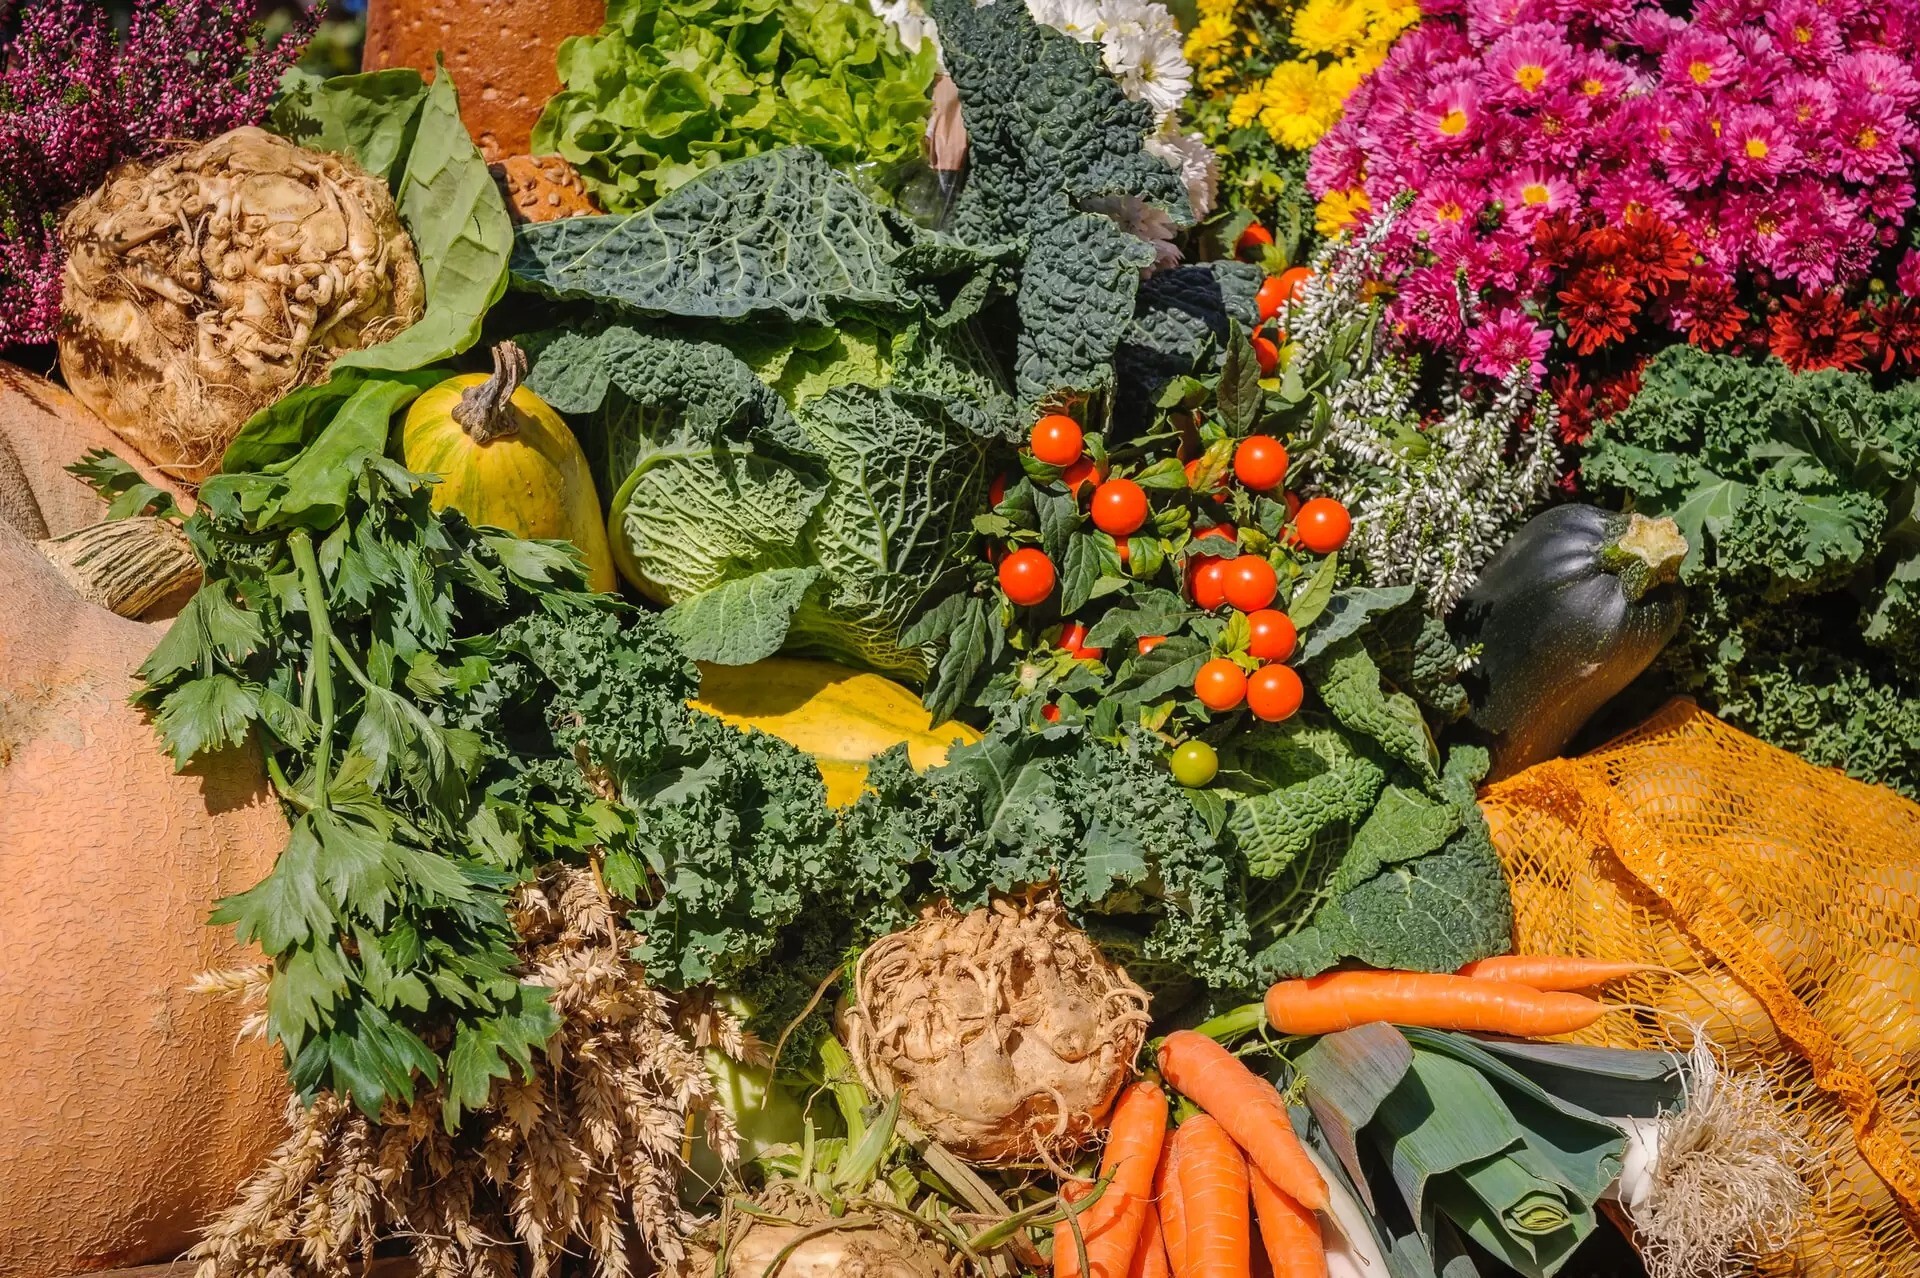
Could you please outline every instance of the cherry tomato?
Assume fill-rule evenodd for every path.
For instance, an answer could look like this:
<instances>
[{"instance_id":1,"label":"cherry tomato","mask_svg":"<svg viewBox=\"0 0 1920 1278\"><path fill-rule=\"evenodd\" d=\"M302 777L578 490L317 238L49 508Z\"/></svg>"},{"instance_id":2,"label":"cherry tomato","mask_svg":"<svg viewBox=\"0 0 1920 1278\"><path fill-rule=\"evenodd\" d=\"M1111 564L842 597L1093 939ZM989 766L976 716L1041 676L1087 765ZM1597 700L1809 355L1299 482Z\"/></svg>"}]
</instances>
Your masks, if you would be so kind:
<instances>
[{"instance_id":1,"label":"cherry tomato","mask_svg":"<svg viewBox=\"0 0 1920 1278\"><path fill-rule=\"evenodd\" d=\"M1302 499L1295 493L1289 492L1284 495L1289 520L1296 516L1302 504Z\"/></svg>"},{"instance_id":2,"label":"cherry tomato","mask_svg":"<svg viewBox=\"0 0 1920 1278\"><path fill-rule=\"evenodd\" d=\"M1099 482L1100 476L1091 459L1083 458L1066 467L1062 475L1062 481L1073 495L1077 498L1082 487L1089 482Z\"/></svg>"},{"instance_id":3,"label":"cherry tomato","mask_svg":"<svg viewBox=\"0 0 1920 1278\"><path fill-rule=\"evenodd\" d=\"M1197 458L1186 463L1183 468L1187 478L1188 488L1198 490L1197 471L1202 459ZM1216 478L1213 486L1216 494L1225 490L1228 484L1228 476L1223 473Z\"/></svg>"},{"instance_id":4,"label":"cherry tomato","mask_svg":"<svg viewBox=\"0 0 1920 1278\"><path fill-rule=\"evenodd\" d=\"M1062 714L1057 703L1049 702L1042 706L1040 714L1043 720L1049 723L1057 722Z\"/></svg>"},{"instance_id":5,"label":"cherry tomato","mask_svg":"<svg viewBox=\"0 0 1920 1278\"><path fill-rule=\"evenodd\" d=\"M1293 654L1297 641L1297 631L1290 618L1284 612L1265 607L1247 614L1250 633L1248 653L1260 661L1285 661Z\"/></svg>"},{"instance_id":6,"label":"cherry tomato","mask_svg":"<svg viewBox=\"0 0 1920 1278\"><path fill-rule=\"evenodd\" d=\"M1244 700L1248 685L1247 675L1233 661L1223 658L1215 658L1203 664L1195 675L1194 688L1196 697L1209 709L1218 712L1232 710Z\"/></svg>"},{"instance_id":7,"label":"cherry tomato","mask_svg":"<svg viewBox=\"0 0 1920 1278\"><path fill-rule=\"evenodd\" d=\"M1128 566L1130 559L1130 548L1128 539L1124 537L1115 538L1115 549L1120 564L1124 567Z\"/></svg>"},{"instance_id":8,"label":"cherry tomato","mask_svg":"<svg viewBox=\"0 0 1920 1278\"><path fill-rule=\"evenodd\" d=\"M1145 524L1150 509L1145 491L1132 480L1120 478L1107 480L1094 489L1091 506L1091 518L1096 527L1117 539L1129 536Z\"/></svg>"},{"instance_id":9,"label":"cherry tomato","mask_svg":"<svg viewBox=\"0 0 1920 1278\"><path fill-rule=\"evenodd\" d=\"M1032 428L1030 435L1030 448L1036 459L1051 465L1063 467L1069 466L1081 459L1083 447L1083 434L1080 425L1070 417L1060 414L1049 414L1038 419Z\"/></svg>"},{"instance_id":10,"label":"cherry tomato","mask_svg":"<svg viewBox=\"0 0 1920 1278\"><path fill-rule=\"evenodd\" d=\"M1098 660L1104 657L1105 649L1088 647L1085 643L1087 628L1082 622L1075 621L1065 623L1055 645L1078 659L1091 660Z\"/></svg>"},{"instance_id":11,"label":"cherry tomato","mask_svg":"<svg viewBox=\"0 0 1920 1278\"><path fill-rule=\"evenodd\" d=\"M1304 266L1292 266L1278 276L1282 290L1282 300L1289 302L1298 296L1300 290L1311 277L1312 271Z\"/></svg>"},{"instance_id":12,"label":"cherry tomato","mask_svg":"<svg viewBox=\"0 0 1920 1278\"><path fill-rule=\"evenodd\" d=\"M1223 586L1226 601L1240 611L1249 613L1267 608L1274 600L1278 590L1277 574L1269 562L1256 555L1242 555L1225 563Z\"/></svg>"},{"instance_id":13,"label":"cherry tomato","mask_svg":"<svg viewBox=\"0 0 1920 1278\"><path fill-rule=\"evenodd\" d=\"M1200 556L1189 562L1194 565L1190 581L1190 589L1194 602L1203 609L1209 611L1216 610L1225 603L1225 580L1227 561L1209 556Z\"/></svg>"},{"instance_id":14,"label":"cherry tomato","mask_svg":"<svg viewBox=\"0 0 1920 1278\"><path fill-rule=\"evenodd\" d=\"M1236 476L1247 488L1262 492L1269 491L1283 483L1289 464L1289 458L1285 447L1275 438L1265 435L1253 435L1242 440L1236 447L1233 459L1233 469Z\"/></svg>"},{"instance_id":15,"label":"cherry tomato","mask_svg":"<svg viewBox=\"0 0 1920 1278\"><path fill-rule=\"evenodd\" d=\"M1137 639L1137 649L1140 655L1146 655L1165 641L1166 636L1162 635L1142 636Z\"/></svg>"},{"instance_id":16,"label":"cherry tomato","mask_svg":"<svg viewBox=\"0 0 1920 1278\"><path fill-rule=\"evenodd\" d=\"M1228 543L1237 542L1237 529L1231 522L1224 521L1193 530L1195 542L1208 537L1217 537L1224 538Z\"/></svg>"},{"instance_id":17,"label":"cherry tomato","mask_svg":"<svg viewBox=\"0 0 1920 1278\"><path fill-rule=\"evenodd\" d=\"M1255 717L1268 722L1279 722L1292 716L1301 706L1304 694L1303 683L1293 667L1273 663L1256 671L1247 682L1245 694L1248 707Z\"/></svg>"},{"instance_id":18,"label":"cherry tomato","mask_svg":"<svg viewBox=\"0 0 1920 1278\"><path fill-rule=\"evenodd\" d=\"M1028 547L1014 551L1003 560L998 569L999 583L1011 601L1018 606L1034 606L1048 598L1054 589L1056 578L1053 562L1037 548Z\"/></svg>"},{"instance_id":19,"label":"cherry tomato","mask_svg":"<svg viewBox=\"0 0 1920 1278\"><path fill-rule=\"evenodd\" d=\"M1295 516L1294 526L1299 540L1309 551L1318 554L1327 554L1339 550L1346 542L1351 532L1351 517L1345 507L1333 498L1317 497L1304 502Z\"/></svg>"},{"instance_id":20,"label":"cherry tomato","mask_svg":"<svg viewBox=\"0 0 1920 1278\"><path fill-rule=\"evenodd\" d=\"M1213 747L1202 741L1186 741L1176 747L1169 760L1170 769L1175 780L1184 787L1193 788L1205 786L1218 774L1218 756Z\"/></svg>"},{"instance_id":21,"label":"cherry tomato","mask_svg":"<svg viewBox=\"0 0 1920 1278\"><path fill-rule=\"evenodd\" d=\"M1284 308L1289 297L1289 292L1282 276L1270 275L1264 279L1256 294L1258 323L1264 324L1278 316Z\"/></svg>"},{"instance_id":22,"label":"cherry tomato","mask_svg":"<svg viewBox=\"0 0 1920 1278\"><path fill-rule=\"evenodd\" d=\"M990 508L998 506L1004 499L1008 483L1008 476L1004 474L999 474L991 481L988 493Z\"/></svg>"},{"instance_id":23,"label":"cherry tomato","mask_svg":"<svg viewBox=\"0 0 1920 1278\"><path fill-rule=\"evenodd\" d=\"M1235 256L1244 259L1250 256L1258 256L1261 250L1273 244L1273 235L1263 226L1256 222L1249 224L1241 233L1235 244Z\"/></svg>"},{"instance_id":24,"label":"cherry tomato","mask_svg":"<svg viewBox=\"0 0 1920 1278\"><path fill-rule=\"evenodd\" d=\"M1267 337L1256 335L1251 340L1261 377L1271 377L1278 365L1279 351L1275 343Z\"/></svg>"}]
</instances>

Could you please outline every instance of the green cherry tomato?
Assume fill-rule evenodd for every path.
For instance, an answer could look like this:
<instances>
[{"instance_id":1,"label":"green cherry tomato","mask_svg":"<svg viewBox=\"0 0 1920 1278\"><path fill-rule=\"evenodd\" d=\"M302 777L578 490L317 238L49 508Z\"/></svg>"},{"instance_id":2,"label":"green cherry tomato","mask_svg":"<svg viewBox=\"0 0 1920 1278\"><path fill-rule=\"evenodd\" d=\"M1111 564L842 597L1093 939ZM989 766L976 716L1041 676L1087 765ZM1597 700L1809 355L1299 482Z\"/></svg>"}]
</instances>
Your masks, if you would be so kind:
<instances>
[{"instance_id":1,"label":"green cherry tomato","mask_svg":"<svg viewBox=\"0 0 1920 1278\"><path fill-rule=\"evenodd\" d=\"M1208 785L1217 774L1219 763L1217 753L1213 747L1202 741L1189 740L1176 747L1170 758L1170 770L1177 783L1189 788L1198 788Z\"/></svg>"}]
</instances>

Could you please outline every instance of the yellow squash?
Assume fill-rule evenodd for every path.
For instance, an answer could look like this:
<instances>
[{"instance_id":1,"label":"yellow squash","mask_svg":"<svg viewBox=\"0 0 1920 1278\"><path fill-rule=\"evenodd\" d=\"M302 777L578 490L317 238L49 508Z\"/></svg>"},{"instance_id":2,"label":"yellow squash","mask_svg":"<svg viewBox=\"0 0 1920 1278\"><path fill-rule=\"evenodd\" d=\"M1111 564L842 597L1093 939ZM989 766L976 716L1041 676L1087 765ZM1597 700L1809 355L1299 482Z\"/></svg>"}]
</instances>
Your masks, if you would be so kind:
<instances>
[{"instance_id":1,"label":"yellow squash","mask_svg":"<svg viewBox=\"0 0 1920 1278\"><path fill-rule=\"evenodd\" d=\"M847 806L859 798L871 759L893 746L905 742L912 766L923 770L944 762L951 745L978 742L979 733L953 720L936 726L919 700L910 690L877 674L859 672L825 661L777 657L744 666L701 665L700 695L690 705L742 728L753 728L777 736L815 758L826 784L829 805Z\"/></svg>"},{"instance_id":2,"label":"yellow squash","mask_svg":"<svg viewBox=\"0 0 1920 1278\"><path fill-rule=\"evenodd\" d=\"M583 451L560 415L520 382L528 367L524 353L510 341L493 348L494 374L461 374L424 392L408 410L403 430L403 457L410 471L441 476L431 495L435 509L455 508L473 524L497 527L522 537L570 541L581 550L588 568L590 589L615 591L617 580L603 515Z\"/></svg>"}]
</instances>

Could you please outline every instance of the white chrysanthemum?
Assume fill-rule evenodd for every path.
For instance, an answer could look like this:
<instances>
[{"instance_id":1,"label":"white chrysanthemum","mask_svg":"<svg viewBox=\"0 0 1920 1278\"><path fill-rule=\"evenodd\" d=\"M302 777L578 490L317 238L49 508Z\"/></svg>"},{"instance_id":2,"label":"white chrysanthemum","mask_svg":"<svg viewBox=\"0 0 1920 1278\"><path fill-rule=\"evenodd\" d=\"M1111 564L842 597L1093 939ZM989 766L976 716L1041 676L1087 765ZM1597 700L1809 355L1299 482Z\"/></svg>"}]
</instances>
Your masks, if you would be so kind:
<instances>
[{"instance_id":1,"label":"white chrysanthemum","mask_svg":"<svg viewBox=\"0 0 1920 1278\"><path fill-rule=\"evenodd\" d=\"M1103 59L1129 99L1147 104L1159 119L1175 113L1190 91L1192 74L1183 52L1179 31L1129 22L1122 25L1110 26L1102 42Z\"/></svg>"},{"instance_id":2,"label":"white chrysanthemum","mask_svg":"<svg viewBox=\"0 0 1920 1278\"><path fill-rule=\"evenodd\" d=\"M911 52L918 52L924 39L935 39L937 48L937 31L934 21L917 0L869 0L871 11L893 28L904 46Z\"/></svg>"},{"instance_id":3,"label":"white chrysanthemum","mask_svg":"<svg viewBox=\"0 0 1920 1278\"><path fill-rule=\"evenodd\" d=\"M1182 255L1173 241L1178 229L1165 211L1135 195L1118 195L1088 198L1080 203L1085 211L1105 215L1120 229L1150 244L1155 253L1154 271L1179 265Z\"/></svg>"},{"instance_id":4,"label":"white chrysanthemum","mask_svg":"<svg viewBox=\"0 0 1920 1278\"><path fill-rule=\"evenodd\" d=\"M1082 43L1091 43L1099 39L1103 30L1102 7L1097 0L1028 0L1028 6L1036 21L1056 29Z\"/></svg>"},{"instance_id":5,"label":"white chrysanthemum","mask_svg":"<svg viewBox=\"0 0 1920 1278\"><path fill-rule=\"evenodd\" d=\"M1218 156L1199 134L1179 132L1172 120L1164 121L1159 131L1145 140L1144 149L1180 172L1195 219L1204 219L1212 211L1216 197L1219 172Z\"/></svg>"}]
</instances>

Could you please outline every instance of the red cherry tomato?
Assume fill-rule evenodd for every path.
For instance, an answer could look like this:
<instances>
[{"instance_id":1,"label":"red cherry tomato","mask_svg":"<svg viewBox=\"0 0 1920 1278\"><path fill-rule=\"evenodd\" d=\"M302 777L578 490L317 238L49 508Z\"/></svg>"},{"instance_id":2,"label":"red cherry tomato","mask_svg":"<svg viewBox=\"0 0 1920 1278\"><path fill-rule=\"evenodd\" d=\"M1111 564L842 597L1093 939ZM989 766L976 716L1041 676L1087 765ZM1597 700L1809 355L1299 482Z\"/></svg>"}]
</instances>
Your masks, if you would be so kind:
<instances>
[{"instance_id":1,"label":"red cherry tomato","mask_svg":"<svg viewBox=\"0 0 1920 1278\"><path fill-rule=\"evenodd\" d=\"M1119 478L1105 481L1094 490L1091 506L1091 518L1096 527L1114 537L1121 538L1131 535L1145 524L1149 511L1148 500L1145 491L1131 479Z\"/></svg>"},{"instance_id":2,"label":"red cherry tomato","mask_svg":"<svg viewBox=\"0 0 1920 1278\"><path fill-rule=\"evenodd\" d=\"M1008 482L1008 476L1004 474L998 474L990 483L988 496L990 508L996 507L1004 500Z\"/></svg>"},{"instance_id":3,"label":"red cherry tomato","mask_svg":"<svg viewBox=\"0 0 1920 1278\"><path fill-rule=\"evenodd\" d=\"M1166 636L1162 635L1142 636L1138 638L1136 644L1139 654L1143 656L1150 652L1165 641Z\"/></svg>"},{"instance_id":4,"label":"red cherry tomato","mask_svg":"<svg viewBox=\"0 0 1920 1278\"><path fill-rule=\"evenodd\" d=\"M1244 439L1237 445L1233 460L1233 471L1243 485L1256 491L1267 492L1283 483L1289 465L1289 458L1285 447L1275 438L1265 435L1253 435Z\"/></svg>"},{"instance_id":5,"label":"red cherry tomato","mask_svg":"<svg viewBox=\"0 0 1920 1278\"><path fill-rule=\"evenodd\" d=\"M1078 659L1089 660L1098 660L1104 657L1105 649L1085 646L1087 628L1082 622L1074 621L1065 624L1056 642L1057 646Z\"/></svg>"},{"instance_id":6,"label":"red cherry tomato","mask_svg":"<svg viewBox=\"0 0 1920 1278\"><path fill-rule=\"evenodd\" d=\"M1233 661L1223 658L1215 658L1203 664L1195 676L1194 689L1196 697L1212 711L1227 711L1236 707L1247 697L1248 677Z\"/></svg>"},{"instance_id":7,"label":"red cherry tomato","mask_svg":"<svg viewBox=\"0 0 1920 1278\"><path fill-rule=\"evenodd\" d=\"M1278 588L1277 575L1270 563L1257 555L1242 555L1226 562L1223 585L1225 600L1240 611L1249 613L1267 608L1274 600Z\"/></svg>"},{"instance_id":8,"label":"red cherry tomato","mask_svg":"<svg viewBox=\"0 0 1920 1278\"><path fill-rule=\"evenodd\" d=\"M1267 337L1257 335L1252 338L1252 345L1261 376L1271 377L1278 365L1279 351L1275 343Z\"/></svg>"},{"instance_id":9,"label":"red cherry tomato","mask_svg":"<svg viewBox=\"0 0 1920 1278\"><path fill-rule=\"evenodd\" d=\"M1035 548L1029 547L1014 551L1003 560L998 569L999 584L1015 605L1024 607L1037 605L1049 597L1055 587L1056 575L1054 565L1043 552Z\"/></svg>"},{"instance_id":10,"label":"red cherry tomato","mask_svg":"<svg viewBox=\"0 0 1920 1278\"><path fill-rule=\"evenodd\" d=\"M1292 266L1277 277L1281 287L1283 302L1290 302L1298 296L1299 291L1311 277L1312 271L1304 266Z\"/></svg>"},{"instance_id":11,"label":"red cherry tomato","mask_svg":"<svg viewBox=\"0 0 1920 1278\"><path fill-rule=\"evenodd\" d=\"M1285 502L1288 514L1290 520L1296 516L1302 504L1302 500L1296 493L1288 492L1285 496Z\"/></svg>"},{"instance_id":12,"label":"red cherry tomato","mask_svg":"<svg viewBox=\"0 0 1920 1278\"><path fill-rule=\"evenodd\" d=\"M1261 250L1273 244L1273 235L1259 223L1255 222L1249 224L1240 234L1235 245L1235 256L1245 259L1251 256L1257 256Z\"/></svg>"},{"instance_id":13,"label":"red cherry tomato","mask_svg":"<svg viewBox=\"0 0 1920 1278\"><path fill-rule=\"evenodd\" d=\"M1333 498L1317 497L1304 502L1295 516L1294 525L1298 540L1310 551L1317 554L1326 554L1339 550L1346 542L1351 532L1351 517L1345 507Z\"/></svg>"},{"instance_id":14,"label":"red cherry tomato","mask_svg":"<svg viewBox=\"0 0 1920 1278\"><path fill-rule=\"evenodd\" d=\"M1030 433L1030 448L1036 459L1051 465L1063 467L1070 466L1081 458L1083 446L1083 435L1080 425L1070 417L1060 414L1049 414L1036 421Z\"/></svg>"},{"instance_id":15,"label":"red cherry tomato","mask_svg":"<svg viewBox=\"0 0 1920 1278\"><path fill-rule=\"evenodd\" d=\"M1197 490L1200 486L1196 476L1202 460L1197 458L1186 463L1183 468L1187 478L1188 488ZM1228 484L1228 476L1223 473L1216 478L1213 487L1216 494L1225 490Z\"/></svg>"},{"instance_id":16,"label":"red cherry tomato","mask_svg":"<svg viewBox=\"0 0 1920 1278\"><path fill-rule=\"evenodd\" d=\"M1077 499L1082 487L1091 481L1097 483L1100 477L1094 464L1090 459L1083 458L1066 467L1062 475L1062 481Z\"/></svg>"},{"instance_id":17,"label":"red cherry tomato","mask_svg":"<svg viewBox=\"0 0 1920 1278\"><path fill-rule=\"evenodd\" d=\"M1223 521L1218 523L1194 529L1194 538L1196 542L1209 537L1220 537L1231 543L1237 541L1237 529L1231 522Z\"/></svg>"},{"instance_id":18,"label":"red cherry tomato","mask_svg":"<svg viewBox=\"0 0 1920 1278\"><path fill-rule=\"evenodd\" d=\"M1041 717L1048 723L1057 722L1062 714L1057 703L1047 702L1041 709Z\"/></svg>"},{"instance_id":19,"label":"red cherry tomato","mask_svg":"<svg viewBox=\"0 0 1920 1278\"><path fill-rule=\"evenodd\" d=\"M1255 717L1268 722L1279 722L1292 716L1301 706L1304 695L1303 683L1293 667L1280 664L1262 666L1247 680L1245 694L1248 707Z\"/></svg>"},{"instance_id":20,"label":"red cherry tomato","mask_svg":"<svg viewBox=\"0 0 1920 1278\"><path fill-rule=\"evenodd\" d=\"M1260 325L1272 320L1285 308L1289 295L1283 276L1268 276L1263 281L1256 293L1257 316Z\"/></svg>"},{"instance_id":21,"label":"red cherry tomato","mask_svg":"<svg viewBox=\"0 0 1920 1278\"><path fill-rule=\"evenodd\" d=\"M1190 586L1193 601L1203 609L1209 611L1216 610L1225 603L1225 580L1227 561L1208 556L1194 558Z\"/></svg>"},{"instance_id":22,"label":"red cherry tomato","mask_svg":"<svg viewBox=\"0 0 1920 1278\"><path fill-rule=\"evenodd\" d=\"M1129 566L1130 560L1130 548L1128 538L1115 538L1115 547L1118 560L1123 567Z\"/></svg>"},{"instance_id":23,"label":"red cherry tomato","mask_svg":"<svg viewBox=\"0 0 1920 1278\"><path fill-rule=\"evenodd\" d=\"M1297 641L1296 628L1286 613L1266 607L1248 614L1250 634L1248 653L1260 661L1285 661L1293 654Z\"/></svg>"}]
</instances>

